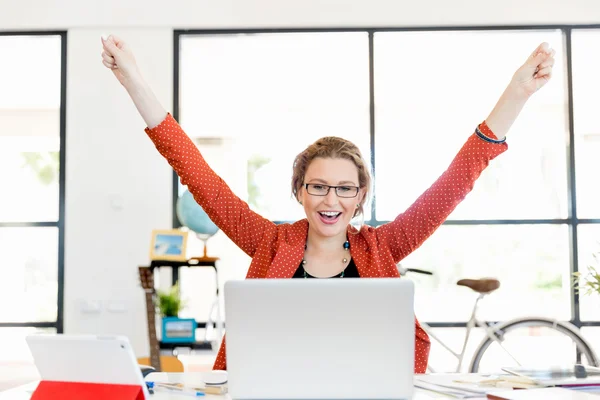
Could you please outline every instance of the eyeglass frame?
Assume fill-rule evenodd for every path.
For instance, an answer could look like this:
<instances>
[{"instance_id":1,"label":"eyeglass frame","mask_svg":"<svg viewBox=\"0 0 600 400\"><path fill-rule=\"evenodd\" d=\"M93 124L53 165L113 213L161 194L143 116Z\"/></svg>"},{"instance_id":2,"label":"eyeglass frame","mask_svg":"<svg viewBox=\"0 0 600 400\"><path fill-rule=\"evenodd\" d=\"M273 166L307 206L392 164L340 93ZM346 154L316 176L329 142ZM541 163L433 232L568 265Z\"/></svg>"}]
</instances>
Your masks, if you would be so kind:
<instances>
[{"instance_id":1,"label":"eyeglass frame","mask_svg":"<svg viewBox=\"0 0 600 400\"><path fill-rule=\"evenodd\" d=\"M360 187L356 186L348 185L342 185L336 186L319 183L303 183L303 187L304 186L308 194L313 196L324 197L328 195L332 187L335 189L336 196L343 198L353 198L357 197L360 191ZM324 194L316 194L310 193L309 188L308 190L309 185L315 185L320 186L327 187L327 192ZM341 196L338 192L338 188L349 188L356 189L355 195L351 196Z\"/></svg>"}]
</instances>

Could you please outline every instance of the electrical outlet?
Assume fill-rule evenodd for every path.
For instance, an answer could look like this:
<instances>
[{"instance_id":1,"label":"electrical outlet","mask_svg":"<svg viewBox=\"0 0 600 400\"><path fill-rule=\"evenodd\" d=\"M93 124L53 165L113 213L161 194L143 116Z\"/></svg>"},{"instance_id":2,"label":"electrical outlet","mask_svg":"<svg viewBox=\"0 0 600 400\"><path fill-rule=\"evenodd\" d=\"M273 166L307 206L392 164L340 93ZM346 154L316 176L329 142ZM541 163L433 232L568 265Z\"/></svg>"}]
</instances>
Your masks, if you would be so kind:
<instances>
[{"instance_id":1,"label":"electrical outlet","mask_svg":"<svg viewBox=\"0 0 600 400\"><path fill-rule=\"evenodd\" d=\"M114 301L110 301L107 306L107 308L108 312L115 313L124 313L128 310L123 302Z\"/></svg>"},{"instance_id":2,"label":"electrical outlet","mask_svg":"<svg viewBox=\"0 0 600 400\"><path fill-rule=\"evenodd\" d=\"M101 313L102 309L102 304L100 300L85 300L81 302L81 308L80 308L82 313L91 314L96 314Z\"/></svg>"}]
</instances>

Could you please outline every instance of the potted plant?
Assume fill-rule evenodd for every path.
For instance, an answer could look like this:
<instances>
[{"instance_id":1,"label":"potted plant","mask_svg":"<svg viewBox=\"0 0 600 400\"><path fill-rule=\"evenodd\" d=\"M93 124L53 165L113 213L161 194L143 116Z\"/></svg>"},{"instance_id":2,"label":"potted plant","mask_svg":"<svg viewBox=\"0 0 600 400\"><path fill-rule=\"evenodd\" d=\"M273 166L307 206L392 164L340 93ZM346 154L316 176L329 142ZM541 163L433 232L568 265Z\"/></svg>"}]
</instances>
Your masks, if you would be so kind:
<instances>
[{"instance_id":1,"label":"potted plant","mask_svg":"<svg viewBox=\"0 0 600 400\"><path fill-rule=\"evenodd\" d=\"M158 291L158 306L162 319L162 342L167 343L195 343L195 333L197 326L195 319L185 318L180 318L179 313L184 307L184 303L181 297L179 285L175 284L167 291Z\"/></svg>"}]
</instances>

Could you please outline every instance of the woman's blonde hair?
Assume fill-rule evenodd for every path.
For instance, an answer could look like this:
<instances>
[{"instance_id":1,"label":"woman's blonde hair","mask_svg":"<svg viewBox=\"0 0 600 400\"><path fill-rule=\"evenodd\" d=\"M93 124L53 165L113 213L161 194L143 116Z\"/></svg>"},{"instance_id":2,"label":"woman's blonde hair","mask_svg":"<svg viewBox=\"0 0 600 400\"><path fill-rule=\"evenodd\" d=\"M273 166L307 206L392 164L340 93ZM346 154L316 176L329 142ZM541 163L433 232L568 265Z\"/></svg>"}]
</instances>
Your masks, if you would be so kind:
<instances>
[{"instance_id":1,"label":"woman's blonde hair","mask_svg":"<svg viewBox=\"0 0 600 400\"><path fill-rule=\"evenodd\" d=\"M364 215L364 206L369 196L371 184L371 176L366 163L358 147L349 141L338 137L330 136L328 137L323 137L307 147L304 151L297 155L293 164L292 187L292 193L294 198L298 199L298 195L304 183L306 171L311 162L316 158L339 158L351 161L357 168L359 180L359 187L364 191L364 195L361 200L353 216Z\"/></svg>"}]
</instances>

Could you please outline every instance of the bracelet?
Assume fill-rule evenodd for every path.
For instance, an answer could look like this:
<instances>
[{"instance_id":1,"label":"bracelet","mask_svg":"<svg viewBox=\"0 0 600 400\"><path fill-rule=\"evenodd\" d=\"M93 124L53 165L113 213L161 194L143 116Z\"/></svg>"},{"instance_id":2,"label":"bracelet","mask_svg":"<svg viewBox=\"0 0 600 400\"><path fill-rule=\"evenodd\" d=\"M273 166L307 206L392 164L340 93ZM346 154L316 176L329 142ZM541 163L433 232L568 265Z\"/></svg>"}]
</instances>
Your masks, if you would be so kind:
<instances>
[{"instance_id":1,"label":"bracelet","mask_svg":"<svg viewBox=\"0 0 600 400\"><path fill-rule=\"evenodd\" d=\"M483 140L491 143L495 143L498 144L503 143L506 141L506 137L501 140L499 140L493 139L485 135L480 131L480 130L478 125L475 129L475 133Z\"/></svg>"}]
</instances>

